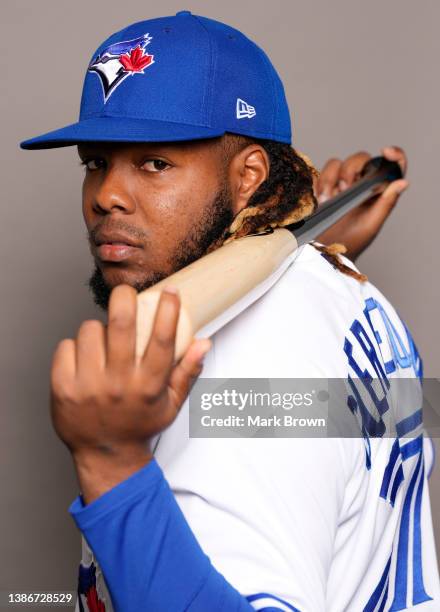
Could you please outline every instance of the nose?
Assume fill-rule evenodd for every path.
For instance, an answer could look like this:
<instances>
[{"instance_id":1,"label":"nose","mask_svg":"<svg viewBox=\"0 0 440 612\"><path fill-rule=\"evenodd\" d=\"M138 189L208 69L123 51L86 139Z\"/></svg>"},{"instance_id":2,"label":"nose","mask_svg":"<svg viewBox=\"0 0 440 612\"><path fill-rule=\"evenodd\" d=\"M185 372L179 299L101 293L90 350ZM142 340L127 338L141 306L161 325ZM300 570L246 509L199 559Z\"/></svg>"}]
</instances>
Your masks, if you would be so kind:
<instances>
[{"instance_id":1,"label":"nose","mask_svg":"<svg viewBox=\"0 0 440 612\"><path fill-rule=\"evenodd\" d=\"M131 214L135 211L136 205L134 197L130 190L130 185L127 179L115 168L108 170L105 175L95 196L93 208L96 213L101 215L110 213L119 212L126 214Z\"/></svg>"}]
</instances>

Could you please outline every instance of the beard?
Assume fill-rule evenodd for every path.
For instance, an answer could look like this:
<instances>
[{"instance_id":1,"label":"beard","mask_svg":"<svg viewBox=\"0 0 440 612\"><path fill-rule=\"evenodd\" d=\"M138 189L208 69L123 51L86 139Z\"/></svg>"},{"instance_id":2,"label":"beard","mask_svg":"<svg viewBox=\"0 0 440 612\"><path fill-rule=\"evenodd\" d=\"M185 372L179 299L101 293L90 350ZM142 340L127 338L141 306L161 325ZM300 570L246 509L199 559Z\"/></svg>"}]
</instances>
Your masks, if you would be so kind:
<instances>
[{"instance_id":1,"label":"beard","mask_svg":"<svg viewBox=\"0 0 440 612\"><path fill-rule=\"evenodd\" d=\"M188 265L205 254L209 247L219 239L232 222L233 218L231 193L225 180L222 186L205 209L202 218L192 226L191 231L177 247L175 253L171 256L170 260L173 273ZM106 281L100 268L96 264L94 270L88 282L88 286L92 293L95 304L103 310L107 310L112 288ZM146 279L132 284L137 292L141 292L167 277L169 273L155 271L150 273Z\"/></svg>"}]
</instances>

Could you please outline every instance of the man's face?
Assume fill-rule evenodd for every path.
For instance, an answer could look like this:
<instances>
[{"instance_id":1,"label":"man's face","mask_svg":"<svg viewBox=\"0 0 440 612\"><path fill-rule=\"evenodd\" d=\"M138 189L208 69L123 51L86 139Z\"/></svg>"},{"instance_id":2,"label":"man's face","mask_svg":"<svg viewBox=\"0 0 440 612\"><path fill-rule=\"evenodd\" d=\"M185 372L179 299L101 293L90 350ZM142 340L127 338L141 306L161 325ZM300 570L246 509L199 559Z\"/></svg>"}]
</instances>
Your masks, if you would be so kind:
<instances>
[{"instance_id":1,"label":"man's face","mask_svg":"<svg viewBox=\"0 0 440 612\"><path fill-rule=\"evenodd\" d=\"M83 187L83 213L87 228L91 251L95 261L95 270L89 282L97 303L105 309L112 288L121 283L127 283L139 290L143 290L198 258L232 221L232 204L226 166L219 139L180 143L82 144L78 147L79 155L87 167Z\"/></svg>"}]
</instances>

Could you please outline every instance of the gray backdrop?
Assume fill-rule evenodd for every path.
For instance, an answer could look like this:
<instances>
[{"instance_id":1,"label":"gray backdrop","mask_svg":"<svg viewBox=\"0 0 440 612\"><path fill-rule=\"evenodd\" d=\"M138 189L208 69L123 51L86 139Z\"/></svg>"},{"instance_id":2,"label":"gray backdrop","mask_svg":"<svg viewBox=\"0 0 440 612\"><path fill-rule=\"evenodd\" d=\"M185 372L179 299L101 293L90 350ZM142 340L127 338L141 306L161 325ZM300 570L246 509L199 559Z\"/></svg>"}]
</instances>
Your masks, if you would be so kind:
<instances>
[{"instance_id":1,"label":"gray backdrop","mask_svg":"<svg viewBox=\"0 0 440 612\"><path fill-rule=\"evenodd\" d=\"M438 197L439 85L438 77L440 4L434 0L315 1L262 0L177 2L163 0L159 3L136 0L98 2L62 0L1 1L1 103L2 234L0 242L2 269L1 330L1 480L2 484L0 589L75 589L80 540L67 509L78 491L69 454L52 431L48 411L48 373L53 347L61 338L72 336L83 319L97 316L85 285L91 268L80 209L80 171L75 148L26 153L18 149L18 141L76 120L84 71L93 51L108 35L129 23L186 9L232 24L256 40L268 53L283 77L293 117L295 146L308 153L319 167L330 156L344 156L362 148L377 153L384 144L400 144L409 152L411 186L372 247L360 258L358 265L391 300L410 327L424 359L427 376L439 376L440 343L437 315L439 299L437 240L440 217ZM432 505L440 544L440 468L431 478Z\"/></svg>"}]
</instances>

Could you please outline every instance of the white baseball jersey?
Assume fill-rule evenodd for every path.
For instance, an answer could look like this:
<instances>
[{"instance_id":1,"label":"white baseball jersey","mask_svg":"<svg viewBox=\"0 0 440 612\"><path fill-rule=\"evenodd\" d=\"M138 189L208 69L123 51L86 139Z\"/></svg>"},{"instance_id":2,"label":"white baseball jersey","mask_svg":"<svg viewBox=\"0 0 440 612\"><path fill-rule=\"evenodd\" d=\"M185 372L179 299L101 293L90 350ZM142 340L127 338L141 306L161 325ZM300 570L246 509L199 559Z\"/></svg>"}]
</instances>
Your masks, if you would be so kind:
<instances>
[{"instance_id":1,"label":"white baseball jersey","mask_svg":"<svg viewBox=\"0 0 440 612\"><path fill-rule=\"evenodd\" d=\"M398 433L397 437L316 439L310 438L205 439L188 437L188 399L175 422L159 437L155 455L194 534L217 570L258 610L273 607L304 612L370 612L408 610L440 610L440 587L433 533L427 477L433 465L432 443L424 433L420 405L415 405L412 413L399 420L399 406L393 405ZM312 245L299 248L295 261L268 292L213 336L213 347L206 357L203 378L328 378L355 379L367 373L373 378L421 377L421 361L409 331L382 293L369 282L361 283L335 269ZM97 590L109 611L112 605L98 568ZM83 567L89 566L94 557L83 540Z\"/></svg>"}]
</instances>

